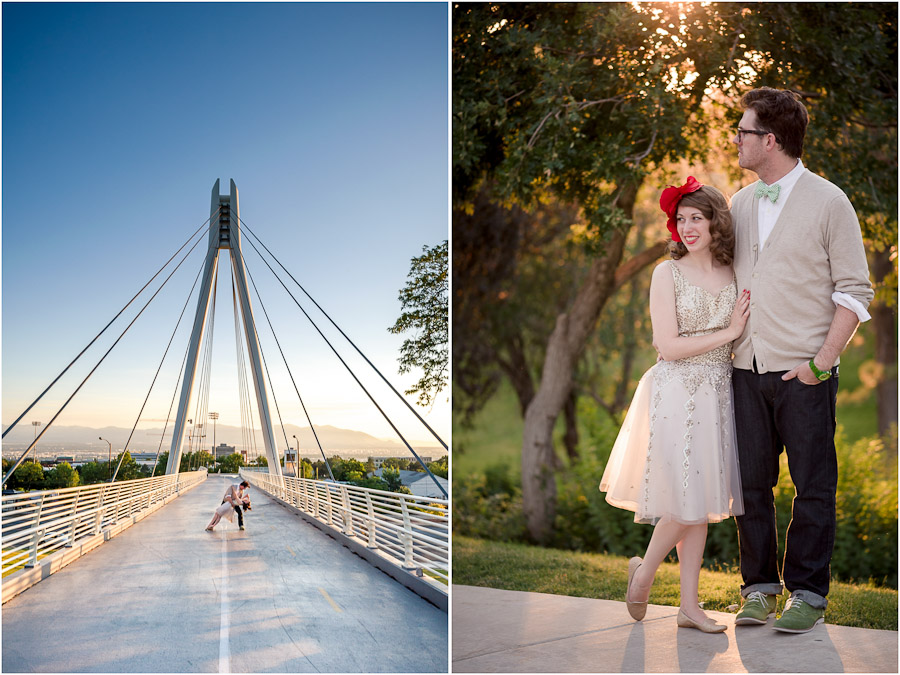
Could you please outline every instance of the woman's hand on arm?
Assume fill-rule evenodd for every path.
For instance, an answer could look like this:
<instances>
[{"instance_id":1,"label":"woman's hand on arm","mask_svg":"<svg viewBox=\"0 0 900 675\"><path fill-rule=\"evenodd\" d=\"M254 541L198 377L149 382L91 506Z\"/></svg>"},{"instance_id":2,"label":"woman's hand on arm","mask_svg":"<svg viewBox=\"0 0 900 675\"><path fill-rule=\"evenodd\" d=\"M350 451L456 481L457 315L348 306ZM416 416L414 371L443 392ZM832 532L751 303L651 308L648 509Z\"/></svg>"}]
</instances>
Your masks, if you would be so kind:
<instances>
[{"instance_id":1,"label":"woman's hand on arm","mask_svg":"<svg viewBox=\"0 0 900 675\"><path fill-rule=\"evenodd\" d=\"M729 341L737 340L742 335L750 313L750 292L744 289L737 299L731 318L730 324L727 330L730 331L731 337Z\"/></svg>"},{"instance_id":2,"label":"woman's hand on arm","mask_svg":"<svg viewBox=\"0 0 900 675\"><path fill-rule=\"evenodd\" d=\"M660 264L654 271L651 282L650 297L650 309L653 328L653 343L663 360L672 361L702 354L733 341L742 334L749 315L749 291L742 292L738 298L728 327L706 335L686 337L679 336L675 308L675 293L673 276L667 265Z\"/></svg>"}]
</instances>

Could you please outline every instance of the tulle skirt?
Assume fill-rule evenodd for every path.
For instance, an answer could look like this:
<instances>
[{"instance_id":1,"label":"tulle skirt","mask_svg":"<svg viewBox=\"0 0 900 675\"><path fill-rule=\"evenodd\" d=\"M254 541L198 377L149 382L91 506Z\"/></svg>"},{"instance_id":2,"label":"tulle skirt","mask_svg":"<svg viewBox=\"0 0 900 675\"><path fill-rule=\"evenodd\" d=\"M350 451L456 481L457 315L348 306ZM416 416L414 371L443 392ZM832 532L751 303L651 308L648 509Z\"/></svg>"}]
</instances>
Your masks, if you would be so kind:
<instances>
[{"instance_id":1,"label":"tulle skirt","mask_svg":"<svg viewBox=\"0 0 900 675\"><path fill-rule=\"evenodd\" d=\"M235 513L234 508L231 503L226 501L216 508L215 512L220 516L226 518L230 522L234 523L234 517Z\"/></svg>"},{"instance_id":2,"label":"tulle skirt","mask_svg":"<svg viewBox=\"0 0 900 675\"><path fill-rule=\"evenodd\" d=\"M731 380L731 363L704 364L661 361L644 374L640 381L601 480L600 490L606 492L606 500L610 505L635 512L635 522L653 524L666 517L685 524L716 522L744 513L734 427Z\"/></svg>"}]
</instances>

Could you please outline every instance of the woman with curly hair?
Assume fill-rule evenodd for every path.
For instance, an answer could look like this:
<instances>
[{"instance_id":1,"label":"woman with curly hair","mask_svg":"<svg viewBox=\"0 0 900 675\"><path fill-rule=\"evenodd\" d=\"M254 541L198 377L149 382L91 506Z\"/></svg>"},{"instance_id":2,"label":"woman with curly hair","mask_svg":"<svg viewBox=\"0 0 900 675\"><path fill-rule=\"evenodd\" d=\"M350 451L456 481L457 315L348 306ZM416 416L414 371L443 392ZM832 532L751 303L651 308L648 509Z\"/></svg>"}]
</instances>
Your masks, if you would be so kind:
<instances>
[{"instance_id":1,"label":"woman with curly hair","mask_svg":"<svg viewBox=\"0 0 900 675\"><path fill-rule=\"evenodd\" d=\"M633 557L629 564L626 605L633 619L643 619L656 571L673 547L677 549L681 582L681 604L676 624L709 632L723 632L727 627L706 616L698 602L699 575L709 522L718 522L743 512L735 437L731 386L732 344L742 333L750 313L749 291L738 293L732 265L734 235L728 203L720 191L689 177L685 185L664 189L660 201L672 239L669 249L671 259L659 264L653 272L650 291L650 308L654 345L660 355L657 363L642 377L607 464L600 486L610 504L635 512L635 522L656 526L644 557Z\"/></svg>"}]
</instances>

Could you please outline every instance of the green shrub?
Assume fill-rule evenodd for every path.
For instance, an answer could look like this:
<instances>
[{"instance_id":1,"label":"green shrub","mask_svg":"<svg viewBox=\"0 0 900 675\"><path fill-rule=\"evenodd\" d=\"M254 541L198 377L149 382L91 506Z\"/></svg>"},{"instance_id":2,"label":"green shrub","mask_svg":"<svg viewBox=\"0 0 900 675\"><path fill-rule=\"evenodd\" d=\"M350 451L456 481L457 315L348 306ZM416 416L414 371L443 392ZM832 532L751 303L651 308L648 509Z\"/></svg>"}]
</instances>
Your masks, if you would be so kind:
<instances>
[{"instance_id":1,"label":"green shrub","mask_svg":"<svg viewBox=\"0 0 900 675\"><path fill-rule=\"evenodd\" d=\"M838 444L839 476L837 498L837 529L832 565L832 575L843 580L871 580L878 584L897 588L898 510L896 453L888 450L881 439L860 439L854 444Z\"/></svg>"},{"instance_id":2,"label":"green shrub","mask_svg":"<svg viewBox=\"0 0 900 675\"><path fill-rule=\"evenodd\" d=\"M507 466L503 465L492 465L486 468L486 475L479 473L461 478L454 475L453 488L453 530L454 534L501 541L524 541L528 538L522 508L521 491Z\"/></svg>"},{"instance_id":3,"label":"green shrub","mask_svg":"<svg viewBox=\"0 0 900 675\"><path fill-rule=\"evenodd\" d=\"M896 452L876 437L847 444L840 429L836 437L839 472L837 499L837 529L831 568L833 577L845 581L872 581L877 584L897 588L898 505ZM633 513L610 506L598 488L618 427L604 412L579 410L583 420L588 420L581 459L572 466L561 469L557 475L558 495L554 537L548 545L561 549L602 552L625 556L640 555L646 548L653 531L652 525L635 525ZM499 541L528 542L522 507L520 481L506 463L488 465L484 471L465 476L453 475L453 521L455 534ZM708 569L735 569L739 562L738 538L734 519L709 526L704 562ZM783 452L779 480L774 492L780 556L784 554L784 539L790 520L794 489Z\"/></svg>"}]
</instances>

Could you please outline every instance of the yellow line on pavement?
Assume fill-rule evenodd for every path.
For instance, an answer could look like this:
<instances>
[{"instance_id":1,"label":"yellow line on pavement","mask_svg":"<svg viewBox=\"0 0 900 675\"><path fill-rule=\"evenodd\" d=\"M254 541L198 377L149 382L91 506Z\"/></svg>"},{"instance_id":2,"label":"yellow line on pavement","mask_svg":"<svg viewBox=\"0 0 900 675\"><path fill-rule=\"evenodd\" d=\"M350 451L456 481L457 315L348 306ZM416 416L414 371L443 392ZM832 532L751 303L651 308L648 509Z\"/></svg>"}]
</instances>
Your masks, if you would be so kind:
<instances>
[{"instance_id":1,"label":"yellow line on pavement","mask_svg":"<svg viewBox=\"0 0 900 675\"><path fill-rule=\"evenodd\" d=\"M326 599L336 612L343 612L340 608L323 588L319 588L319 590L324 597Z\"/></svg>"},{"instance_id":2,"label":"yellow line on pavement","mask_svg":"<svg viewBox=\"0 0 900 675\"><path fill-rule=\"evenodd\" d=\"M288 551L292 556L296 557L295 553L292 551L290 547L286 547Z\"/></svg>"}]
</instances>

